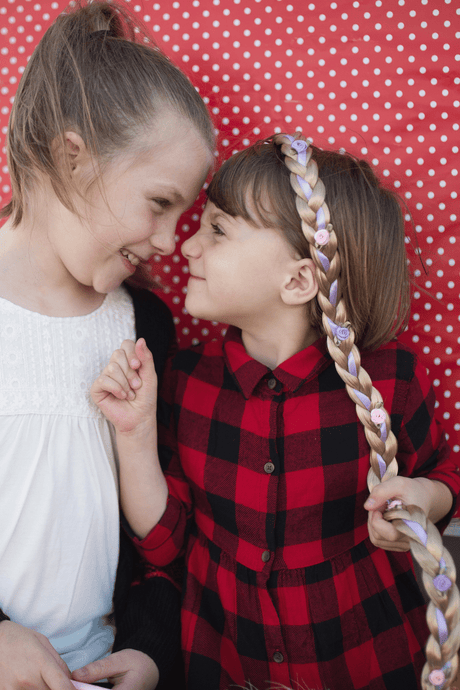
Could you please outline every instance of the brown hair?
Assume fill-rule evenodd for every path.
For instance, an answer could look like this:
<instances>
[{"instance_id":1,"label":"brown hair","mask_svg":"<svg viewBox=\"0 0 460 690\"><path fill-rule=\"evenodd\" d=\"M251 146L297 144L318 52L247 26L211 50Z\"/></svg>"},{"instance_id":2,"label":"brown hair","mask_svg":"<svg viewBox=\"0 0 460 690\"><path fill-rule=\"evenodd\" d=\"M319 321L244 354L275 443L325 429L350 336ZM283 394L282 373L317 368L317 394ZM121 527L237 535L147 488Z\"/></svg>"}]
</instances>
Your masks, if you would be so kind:
<instances>
[{"instance_id":1,"label":"brown hair","mask_svg":"<svg viewBox=\"0 0 460 690\"><path fill-rule=\"evenodd\" d=\"M152 42L123 6L105 2L79 3L58 17L37 46L24 72L16 94L10 117L7 138L7 155L12 187L12 200L0 211L0 217L12 216L13 225L17 226L23 216L25 204L37 171L48 176L59 199L69 210L75 212L70 191L70 162L67 171L56 165L56 140L64 140L64 130L72 128L82 137L90 151L103 165L117 152L131 146L133 142L152 121L159 110L165 106L190 119L212 151L215 144L214 129L208 112L201 98L189 80Z\"/></svg>"},{"instance_id":2,"label":"brown hair","mask_svg":"<svg viewBox=\"0 0 460 690\"><path fill-rule=\"evenodd\" d=\"M340 246L342 261L341 284L348 317L353 325L360 348L373 349L388 341L404 328L408 319L410 300L410 288L405 248L403 215L397 197L381 185L367 162L359 160L348 154L324 150L311 146L311 157L317 164L319 175L326 189L330 218ZM236 154L215 173L207 192L208 198L223 211L234 217L238 216L255 225L280 229L287 240L301 257L311 257L310 245L303 231L296 203L296 194L290 182L290 173L284 162L284 156L272 137ZM322 310L316 299L310 306L309 318L312 326L322 333Z\"/></svg>"}]
</instances>

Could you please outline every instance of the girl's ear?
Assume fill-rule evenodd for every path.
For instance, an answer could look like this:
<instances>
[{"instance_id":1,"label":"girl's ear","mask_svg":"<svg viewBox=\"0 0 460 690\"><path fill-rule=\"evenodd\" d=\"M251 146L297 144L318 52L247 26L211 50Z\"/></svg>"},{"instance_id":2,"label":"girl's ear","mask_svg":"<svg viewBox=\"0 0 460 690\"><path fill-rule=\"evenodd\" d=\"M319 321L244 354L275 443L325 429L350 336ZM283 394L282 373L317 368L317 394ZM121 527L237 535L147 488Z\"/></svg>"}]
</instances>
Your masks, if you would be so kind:
<instances>
[{"instance_id":1,"label":"girl's ear","mask_svg":"<svg viewBox=\"0 0 460 690\"><path fill-rule=\"evenodd\" d=\"M305 304L312 300L316 295L318 291L318 286L317 282L314 262L310 259L305 259L297 260L292 263L291 269L285 279L281 287L281 297L284 303L292 306Z\"/></svg>"},{"instance_id":2,"label":"girl's ear","mask_svg":"<svg viewBox=\"0 0 460 690\"><path fill-rule=\"evenodd\" d=\"M81 175L83 168L86 168L91 159L87 148L84 141L80 135L73 131L68 130L64 134L64 143L61 137L55 139L53 143L53 147L57 163L62 167L63 172L69 170L70 167L72 177L78 177Z\"/></svg>"},{"instance_id":3,"label":"girl's ear","mask_svg":"<svg viewBox=\"0 0 460 690\"><path fill-rule=\"evenodd\" d=\"M81 172L81 168L89 162L90 158L87 148L84 141L80 135L73 131L66 131L64 134L64 155L69 163L73 174Z\"/></svg>"}]
</instances>

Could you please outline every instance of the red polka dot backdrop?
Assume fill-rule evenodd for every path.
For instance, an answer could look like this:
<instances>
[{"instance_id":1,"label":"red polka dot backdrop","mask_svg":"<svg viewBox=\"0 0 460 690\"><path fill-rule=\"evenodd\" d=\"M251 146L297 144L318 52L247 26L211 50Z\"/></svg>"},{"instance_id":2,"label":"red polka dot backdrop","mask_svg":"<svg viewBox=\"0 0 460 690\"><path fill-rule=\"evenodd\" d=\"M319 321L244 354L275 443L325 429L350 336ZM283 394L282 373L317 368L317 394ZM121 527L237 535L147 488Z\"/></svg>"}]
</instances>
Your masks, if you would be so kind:
<instances>
[{"instance_id":1,"label":"red polka dot backdrop","mask_svg":"<svg viewBox=\"0 0 460 690\"><path fill-rule=\"evenodd\" d=\"M128 5L150 31L159 45L189 76L209 107L219 134L219 155L224 157L272 133L300 131L319 146L345 150L370 160L389 186L400 194L407 208L407 248L414 275L414 298L409 330L402 338L424 358L438 398L438 415L448 434L455 454L460 452L460 303L458 215L459 125L460 0L341 0L337 2L298 0L171 0L132 2ZM0 0L0 122L3 143L12 99L29 56L48 26L67 4L65 0ZM200 201L178 224L178 249L172 256L153 262L164 288L164 299L171 306L182 346L222 335L224 326L192 318L184 308L188 269L179 249L181 241L199 228ZM9 198L10 188L4 147L0 155L0 200L3 205Z\"/></svg>"}]
</instances>

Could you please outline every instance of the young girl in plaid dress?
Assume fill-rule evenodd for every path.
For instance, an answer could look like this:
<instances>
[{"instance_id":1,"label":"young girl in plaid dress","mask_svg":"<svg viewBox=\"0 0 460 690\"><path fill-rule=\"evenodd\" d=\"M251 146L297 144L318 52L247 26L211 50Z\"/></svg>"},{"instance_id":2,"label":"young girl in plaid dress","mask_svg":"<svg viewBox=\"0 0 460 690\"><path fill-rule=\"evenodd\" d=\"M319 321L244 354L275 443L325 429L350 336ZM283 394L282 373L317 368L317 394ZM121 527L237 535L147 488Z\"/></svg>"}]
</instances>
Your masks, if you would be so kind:
<instances>
[{"instance_id":1,"label":"young girl in plaid dress","mask_svg":"<svg viewBox=\"0 0 460 690\"><path fill-rule=\"evenodd\" d=\"M93 387L93 398L116 426L121 467L121 500L139 550L150 562L161 566L185 552L186 570L182 610L182 640L189 690L221 690L250 682L260 690L274 684L346 690L416 690L424 663L423 647L428 636L424 603L414 577L408 539L382 516L389 501L406 515L401 505L417 505L442 529L454 511L460 480L443 434L433 416L435 398L424 369L413 352L394 338L408 322L409 282L404 244L404 224L398 200L382 186L368 165L346 154L322 151L300 138L279 135L234 155L213 178L199 231L181 247L191 270L185 307L194 317L230 323L224 342L214 341L179 353L170 362L159 401L159 459L155 423L156 384L151 358L144 342L125 342ZM425 673L424 687L442 686L451 666ZM399 476L393 458L397 437Z\"/></svg>"}]
</instances>

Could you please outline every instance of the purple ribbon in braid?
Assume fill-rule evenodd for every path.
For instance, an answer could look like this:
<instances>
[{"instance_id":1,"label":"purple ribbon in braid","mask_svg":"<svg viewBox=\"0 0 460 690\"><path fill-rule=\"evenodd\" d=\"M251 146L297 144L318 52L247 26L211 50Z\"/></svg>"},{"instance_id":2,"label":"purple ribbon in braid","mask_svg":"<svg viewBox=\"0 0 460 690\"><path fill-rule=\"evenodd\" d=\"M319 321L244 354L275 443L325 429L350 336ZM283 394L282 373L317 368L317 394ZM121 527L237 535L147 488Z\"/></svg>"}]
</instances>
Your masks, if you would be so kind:
<instances>
[{"instance_id":1,"label":"purple ribbon in braid","mask_svg":"<svg viewBox=\"0 0 460 690\"><path fill-rule=\"evenodd\" d=\"M371 400L363 393L355 389L355 394L365 406L367 410L371 410ZM354 358L351 351L348 356L348 370L353 376L357 376L357 372L355 363ZM382 479L387 469L387 466L381 455L377 453L377 458L379 466L380 474L380 479ZM381 438L385 443L387 436L387 431L386 424L384 421L381 426Z\"/></svg>"},{"instance_id":2,"label":"purple ribbon in braid","mask_svg":"<svg viewBox=\"0 0 460 690\"><path fill-rule=\"evenodd\" d=\"M444 573L446 566L445 560L441 557L439 563L440 573L433 578L433 584L439 592L446 592L452 585L452 581ZM291 143L291 147L297 152L297 158L300 164L306 166L306 154L309 144L301 139L286 135ZM439 637L439 641L442 646L448 640L448 628L444 615L440 609L435 606ZM444 672L452 666L448 661L442 669L436 669L432 671L429 678L430 682L440 688L444 684L445 678ZM428 540L427 533L419 523L405 519L403 521L418 537L425 547ZM349 335L347 328L336 324L328 318L329 325L336 339L343 340ZM297 174L297 180L307 199L311 199L312 189L308 182ZM355 389L355 394L368 411L371 411L372 403L368 396ZM321 206L316 215L318 230L324 230L326 226L324 212ZM329 293L329 299L332 305L336 307L337 295L337 279L331 285ZM348 356L348 370L353 376L357 376L357 371L355 361L351 351ZM325 272L329 271L330 263L327 257L317 248L319 258ZM377 453L381 480L387 470L387 466L381 455ZM382 421L380 428L380 438L385 443L388 434L386 422Z\"/></svg>"},{"instance_id":3,"label":"purple ribbon in braid","mask_svg":"<svg viewBox=\"0 0 460 690\"><path fill-rule=\"evenodd\" d=\"M306 154L309 144L305 141L301 139L296 139L288 134L287 137L291 142L291 147L298 152L298 160L301 165L306 165ZM312 194L312 189L308 182L303 178L297 174L297 180L308 201ZM325 216L322 207L320 207L316 214L318 229L326 229ZM329 263L326 257L323 255L328 264L326 271L329 269Z\"/></svg>"},{"instance_id":4,"label":"purple ribbon in braid","mask_svg":"<svg viewBox=\"0 0 460 690\"><path fill-rule=\"evenodd\" d=\"M439 633L439 640L441 645L445 643L448 637L448 630L445 618L441 610L436 607L436 616ZM417 535L425 547L427 543L427 534L420 524L414 521L404 519L403 522ZM437 590L443 592L447 591L452 585L451 581L445 574L441 573L433 578L433 583ZM356 365L351 351L348 356L348 370L352 375L357 376ZM355 393L369 411L371 407L371 400L362 392L355 390ZM382 479L387 469L386 464L381 456L377 454L381 478ZM387 430L386 423L384 422L380 426L381 435L381 439L384 443L387 438ZM442 556L439 562L441 571L447 566Z\"/></svg>"},{"instance_id":5,"label":"purple ribbon in braid","mask_svg":"<svg viewBox=\"0 0 460 690\"><path fill-rule=\"evenodd\" d=\"M436 607L436 617L438 626L440 645L444 644L448 637L448 630L445 618L441 610ZM427 543L427 534L420 524L414 521L403 519L403 522L417 535L425 547ZM445 575L441 573L433 578L433 583L438 591L445 592L451 587L452 583L450 579ZM371 400L364 394L356 390L355 393L369 411L371 405ZM350 351L348 358L348 367L350 372L355 376L357 375L354 359ZM381 478L382 478L386 471L387 467L382 457L377 453ZM387 431L386 424L384 421L381 426L381 438L385 443L387 436ZM447 566L442 556L439 562L441 571Z\"/></svg>"},{"instance_id":6,"label":"purple ribbon in braid","mask_svg":"<svg viewBox=\"0 0 460 690\"><path fill-rule=\"evenodd\" d=\"M302 165L306 166L306 152L308 148L308 144L303 140L287 135L293 149L297 151L298 162ZM340 341L349 338L349 332L348 328L335 324L332 320L328 318L328 322L331 328L332 334ZM297 180L307 199L311 199L312 191L311 187L305 179L297 175ZM338 285L336 279L331 285L329 292L329 300L333 306L336 306ZM325 229L326 226L324 212L321 206L316 215L317 219L318 229ZM325 271L329 271L330 263L327 257L319 250L317 251L320 261ZM355 391L358 397L369 411L371 407L371 401L365 394ZM349 372L356 376L357 374L354 359L351 352L348 359ZM381 456L377 454L381 478L384 476L387 468L386 464ZM381 438L385 443L387 436L386 424L383 423L381 429Z\"/></svg>"},{"instance_id":7,"label":"purple ribbon in braid","mask_svg":"<svg viewBox=\"0 0 460 690\"><path fill-rule=\"evenodd\" d=\"M298 162L302 165L306 166L306 154L309 144L305 141L301 139L296 139L290 135L286 135L291 143L291 147L297 151ZM348 329L338 325L328 319L333 334L340 340L345 340L349 335ZM297 180L308 201L311 198L312 190L308 182L297 174ZM318 230L326 230L326 224L324 211L321 205L316 214L317 224ZM337 280L335 280L330 287L329 296L329 300L333 306L336 306L337 296ZM329 259L317 248L317 254L326 273L330 267Z\"/></svg>"},{"instance_id":8,"label":"purple ribbon in braid","mask_svg":"<svg viewBox=\"0 0 460 690\"><path fill-rule=\"evenodd\" d=\"M306 152L308 148L308 143L301 139L296 139L288 134L287 136L293 149L297 151L297 157L300 164L306 166ZM338 341L344 340L349 337L349 330L344 326L338 325L328 318L329 325L333 334ZM297 174L297 180L307 199L311 199L312 189L308 182ZM329 300L333 306L336 306L338 285L336 279L331 285L329 292ZM316 215L317 221L318 229L325 229L326 225L324 212L321 206ZM330 263L327 257L317 248L317 254L326 273L329 269ZM355 391L358 397L369 411L371 407L371 401L365 394ZM384 476L387 468L386 464L381 456L377 454L381 478ZM348 358L349 371L355 376L357 375L354 359L351 353ZM383 423L381 429L381 438L385 442L387 435L386 423Z\"/></svg>"},{"instance_id":9,"label":"purple ribbon in braid","mask_svg":"<svg viewBox=\"0 0 460 690\"><path fill-rule=\"evenodd\" d=\"M436 607L436 616L439 633L439 639L441 646L445 643L448 637L448 630L445 618L441 610ZM417 535L425 547L427 543L427 534L421 525L414 521L408 520L403 520L406 525ZM433 578L433 583L438 591L445 592L451 587L452 583L450 579L445 575L441 573ZM441 571L447 566L443 558L441 556L439 563Z\"/></svg>"}]
</instances>

